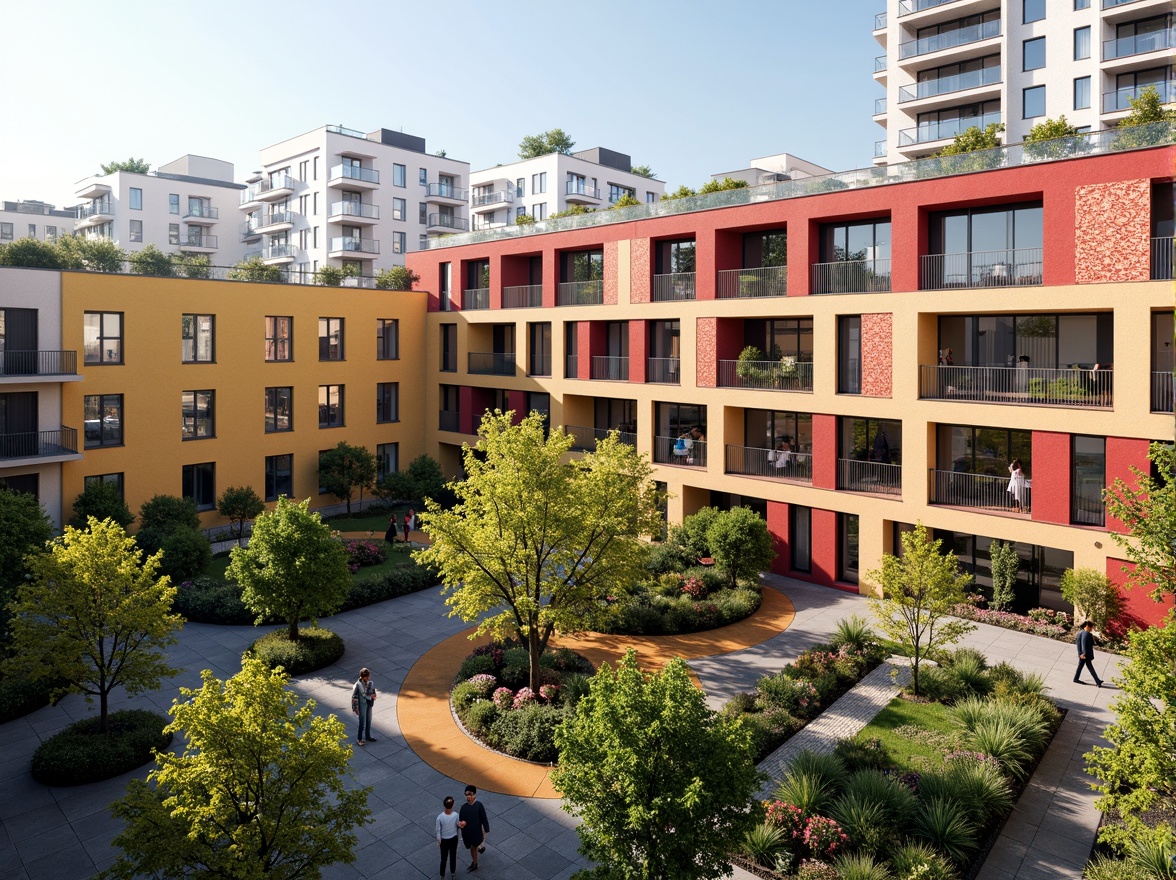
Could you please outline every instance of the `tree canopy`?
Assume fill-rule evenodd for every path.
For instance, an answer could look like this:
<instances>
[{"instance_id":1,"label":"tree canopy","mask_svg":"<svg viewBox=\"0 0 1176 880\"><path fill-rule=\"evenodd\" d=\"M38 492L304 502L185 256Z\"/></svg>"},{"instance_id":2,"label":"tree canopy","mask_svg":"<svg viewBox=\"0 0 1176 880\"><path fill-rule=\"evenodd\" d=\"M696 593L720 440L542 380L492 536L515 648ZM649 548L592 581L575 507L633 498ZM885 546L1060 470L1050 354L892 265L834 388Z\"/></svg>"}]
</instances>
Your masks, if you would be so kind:
<instances>
[{"instance_id":1,"label":"tree canopy","mask_svg":"<svg viewBox=\"0 0 1176 880\"><path fill-rule=\"evenodd\" d=\"M284 280L284 273L281 265L269 265L263 262L260 257L253 257L239 262L226 273L226 278L230 280L260 282L280 282Z\"/></svg>"},{"instance_id":2,"label":"tree canopy","mask_svg":"<svg viewBox=\"0 0 1176 880\"><path fill-rule=\"evenodd\" d=\"M735 588L739 579L755 580L759 574L769 568L776 555L771 535L763 518L747 507L737 507L718 514L707 528L706 539L717 567L727 576L730 587Z\"/></svg>"},{"instance_id":3,"label":"tree canopy","mask_svg":"<svg viewBox=\"0 0 1176 880\"><path fill-rule=\"evenodd\" d=\"M7 630L8 604L13 598L18 587L25 582L25 575L29 572L26 557L47 552L47 544L53 536L53 529L49 519L36 497L29 493L12 491L0 485L0 535L4 536L0 543L0 639Z\"/></svg>"},{"instance_id":4,"label":"tree canopy","mask_svg":"<svg viewBox=\"0 0 1176 880\"><path fill-rule=\"evenodd\" d=\"M176 591L166 576L156 577L161 554L142 559L135 542L118 523L90 518L87 531L67 526L63 537L45 554L28 558L32 580L18 588L11 626L15 651L9 663L29 679L66 682L60 692L77 692L100 699L100 730L107 731L109 693L121 686L130 694L159 688L161 679L177 672L167 664L162 648L174 643L183 618L169 612Z\"/></svg>"},{"instance_id":5,"label":"tree canopy","mask_svg":"<svg viewBox=\"0 0 1176 880\"><path fill-rule=\"evenodd\" d=\"M217 510L224 517L229 520L235 538L240 542L243 537L244 523L248 520L253 519L262 513L265 508L263 500L250 485L238 487L232 486L225 489L218 502Z\"/></svg>"},{"instance_id":6,"label":"tree canopy","mask_svg":"<svg viewBox=\"0 0 1176 880\"><path fill-rule=\"evenodd\" d=\"M373 486L376 476L376 458L369 450L362 446L357 446L341 441L333 448L325 451L320 455L318 473L319 481L324 490L345 502L347 515L351 516L351 500L357 489L361 505L364 489Z\"/></svg>"},{"instance_id":7,"label":"tree canopy","mask_svg":"<svg viewBox=\"0 0 1176 880\"><path fill-rule=\"evenodd\" d=\"M256 519L248 546L232 548L226 575L241 585L243 604L256 614L258 624L271 615L287 621L289 641L298 641L298 622L305 616L313 617L334 612L344 601L351 581L346 552L341 543L332 538L328 527L322 523L319 514L309 511L309 499L296 504L283 496L279 498L273 511L261 515Z\"/></svg>"},{"instance_id":8,"label":"tree canopy","mask_svg":"<svg viewBox=\"0 0 1176 880\"><path fill-rule=\"evenodd\" d=\"M1128 586L1144 588L1156 602L1176 593L1176 559L1172 542L1176 532L1176 453L1172 444L1156 442L1149 445L1149 459L1164 479L1159 481L1135 466L1129 467L1136 483L1129 485L1119 477L1103 494L1107 513L1125 524L1129 534L1110 531L1109 536L1122 549L1130 564L1123 567Z\"/></svg>"},{"instance_id":9,"label":"tree canopy","mask_svg":"<svg viewBox=\"0 0 1176 880\"><path fill-rule=\"evenodd\" d=\"M467 620L481 619L477 631L519 636L529 643L531 688L539 690L539 658L552 632L579 630L586 615L608 596L626 593L644 575L646 548L638 536L657 533L661 523L657 492L648 460L613 434L597 443L596 450L575 461L567 457L575 438L559 429L545 432L545 417L535 411L514 426L511 412L496 411L483 417L476 446L463 446L466 480L452 484L458 504L444 512L435 500L427 500L422 522L433 544L413 557L440 572L451 613Z\"/></svg>"},{"instance_id":10,"label":"tree canopy","mask_svg":"<svg viewBox=\"0 0 1176 880\"><path fill-rule=\"evenodd\" d=\"M656 174L648 164L631 166L630 173L646 178L651 179L655 178Z\"/></svg>"},{"instance_id":11,"label":"tree canopy","mask_svg":"<svg viewBox=\"0 0 1176 880\"><path fill-rule=\"evenodd\" d=\"M293 879L319 877L319 869L338 862L353 863L358 829L372 818L366 803L371 789L347 786L351 753L344 724L335 716L317 717L313 699L300 705L282 670L271 670L258 660L244 659L240 673L222 682L206 669L199 689L182 688L170 711L173 719L166 731L182 734L183 752L159 752L147 780L131 779L126 796L111 805L112 814L126 824L114 843L124 851L108 875L125 880L147 875L163 878L222 877L231 880Z\"/></svg>"},{"instance_id":12,"label":"tree canopy","mask_svg":"<svg viewBox=\"0 0 1176 880\"><path fill-rule=\"evenodd\" d=\"M379 270L375 277L375 284L377 289L397 290L412 290L421 277L406 266L395 266L390 268Z\"/></svg>"},{"instance_id":13,"label":"tree canopy","mask_svg":"<svg viewBox=\"0 0 1176 880\"><path fill-rule=\"evenodd\" d=\"M971 126L963 132L955 136L954 141L933 155L940 157L955 155L996 148L1002 145L999 136L1005 129L1005 125L1001 123L991 123L982 130L977 126Z\"/></svg>"},{"instance_id":14,"label":"tree canopy","mask_svg":"<svg viewBox=\"0 0 1176 880\"><path fill-rule=\"evenodd\" d=\"M107 175L121 171L145 174L150 171L151 165L143 159L131 157L126 160L116 160L109 163L100 163L101 171L102 175Z\"/></svg>"},{"instance_id":15,"label":"tree canopy","mask_svg":"<svg viewBox=\"0 0 1176 880\"><path fill-rule=\"evenodd\" d=\"M538 134L525 136L520 142L518 155L520 159L529 159L553 153L570 154L575 143L561 128L555 128Z\"/></svg>"},{"instance_id":16,"label":"tree canopy","mask_svg":"<svg viewBox=\"0 0 1176 880\"><path fill-rule=\"evenodd\" d=\"M725 876L731 868L727 857L746 831L758 823L754 811L747 809L760 780L755 769L750 732L736 719L709 710L703 692L693 685L685 662L675 657L660 673L644 674L638 666L635 652L630 648L615 669L603 664L570 718L555 732L561 761L552 774L553 783L566 799L564 809L580 818L581 852L624 880L679 880Z\"/></svg>"},{"instance_id":17,"label":"tree canopy","mask_svg":"<svg viewBox=\"0 0 1176 880\"><path fill-rule=\"evenodd\" d=\"M134 516L125 502L117 485L103 480L95 480L87 484L82 492L75 499L72 506L73 514L68 524L80 529L87 529L90 518L101 520L110 519L125 528L134 522Z\"/></svg>"}]
</instances>

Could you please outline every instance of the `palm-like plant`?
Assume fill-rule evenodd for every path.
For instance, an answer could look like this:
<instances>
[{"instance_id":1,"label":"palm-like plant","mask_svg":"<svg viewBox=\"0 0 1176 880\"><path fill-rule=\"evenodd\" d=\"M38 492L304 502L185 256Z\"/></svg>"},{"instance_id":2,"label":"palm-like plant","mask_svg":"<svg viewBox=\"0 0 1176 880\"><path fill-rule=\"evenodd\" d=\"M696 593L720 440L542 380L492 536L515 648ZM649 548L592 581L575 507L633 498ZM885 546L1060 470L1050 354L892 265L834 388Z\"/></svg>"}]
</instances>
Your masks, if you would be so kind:
<instances>
[{"instance_id":1,"label":"palm-like plant","mask_svg":"<svg viewBox=\"0 0 1176 880\"><path fill-rule=\"evenodd\" d=\"M933 798L922 803L914 821L915 835L926 841L958 865L962 865L977 847L976 827L969 817L965 808L958 802L943 798Z\"/></svg>"},{"instance_id":2,"label":"palm-like plant","mask_svg":"<svg viewBox=\"0 0 1176 880\"><path fill-rule=\"evenodd\" d=\"M776 856L783 847L785 842L783 830L771 824L762 823L746 832L740 847L741 851L756 863L769 868L773 867Z\"/></svg>"}]
</instances>

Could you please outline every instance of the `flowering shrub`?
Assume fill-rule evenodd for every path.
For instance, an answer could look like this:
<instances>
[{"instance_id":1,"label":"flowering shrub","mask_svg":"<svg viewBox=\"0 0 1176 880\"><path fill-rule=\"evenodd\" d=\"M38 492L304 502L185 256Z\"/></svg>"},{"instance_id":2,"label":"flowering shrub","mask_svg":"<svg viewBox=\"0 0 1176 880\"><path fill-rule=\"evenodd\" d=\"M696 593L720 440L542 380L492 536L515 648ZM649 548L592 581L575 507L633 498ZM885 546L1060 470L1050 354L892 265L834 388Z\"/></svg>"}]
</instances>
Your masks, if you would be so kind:
<instances>
[{"instance_id":1,"label":"flowering shrub","mask_svg":"<svg viewBox=\"0 0 1176 880\"><path fill-rule=\"evenodd\" d=\"M1029 611L1028 615L1032 620L1044 623L1054 624L1063 626L1069 629L1073 623L1073 618L1067 612L1045 608L1034 608Z\"/></svg>"},{"instance_id":2,"label":"flowering shrub","mask_svg":"<svg viewBox=\"0 0 1176 880\"><path fill-rule=\"evenodd\" d=\"M839 652L826 651L813 648L801 653L793 665L798 674L807 678L819 678L828 673L835 671L835 665L840 656Z\"/></svg>"},{"instance_id":3,"label":"flowering shrub","mask_svg":"<svg viewBox=\"0 0 1176 880\"><path fill-rule=\"evenodd\" d=\"M362 567L376 565L385 560L383 553L378 543L367 540L347 540L342 543L348 554L348 560L349 566Z\"/></svg>"},{"instance_id":4,"label":"flowering shrub","mask_svg":"<svg viewBox=\"0 0 1176 880\"><path fill-rule=\"evenodd\" d=\"M539 693L543 700L550 702L554 702L558 696L559 686L558 684L544 684L540 686Z\"/></svg>"},{"instance_id":5,"label":"flowering shrub","mask_svg":"<svg viewBox=\"0 0 1176 880\"><path fill-rule=\"evenodd\" d=\"M467 679L467 684L473 685L483 696L488 697L492 692L497 681L494 675L487 674L479 674Z\"/></svg>"},{"instance_id":6,"label":"flowering shrub","mask_svg":"<svg viewBox=\"0 0 1176 880\"><path fill-rule=\"evenodd\" d=\"M894 777L899 783L917 795L921 784L921 774L916 771L906 771Z\"/></svg>"},{"instance_id":7,"label":"flowering shrub","mask_svg":"<svg viewBox=\"0 0 1176 880\"><path fill-rule=\"evenodd\" d=\"M1056 615L1053 621L1037 620L1030 616L1014 614L1010 612L997 611L976 608L962 603L953 607L952 613L958 617L1028 633L1054 638L1062 638L1067 636L1070 630L1070 624L1057 622ZM1060 614L1068 620L1068 616L1061 612L1050 612L1051 616Z\"/></svg>"},{"instance_id":8,"label":"flowering shrub","mask_svg":"<svg viewBox=\"0 0 1176 880\"><path fill-rule=\"evenodd\" d=\"M514 698L514 694L509 688L501 687L493 691L492 700L501 710L507 710L513 708Z\"/></svg>"},{"instance_id":9,"label":"flowering shrub","mask_svg":"<svg viewBox=\"0 0 1176 880\"><path fill-rule=\"evenodd\" d=\"M797 872L797 880L838 880L840 875L833 865L818 860L803 860Z\"/></svg>"},{"instance_id":10,"label":"flowering shrub","mask_svg":"<svg viewBox=\"0 0 1176 880\"><path fill-rule=\"evenodd\" d=\"M702 580L696 577L687 577L682 580L681 585L681 591L689 595L696 600L705 597L706 593L706 587Z\"/></svg>"},{"instance_id":11,"label":"flowering shrub","mask_svg":"<svg viewBox=\"0 0 1176 880\"><path fill-rule=\"evenodd\" d=\"M719 608L715 604L708 602L695 602L693 608L695 614L698 620L698 625L700 629L712 628L722 622L722 615Z\"/></svg>"},{"instance_id":12,"label":"flowering shrub","mask_svg":"<svg viewBox=\"0 0 1176 880\"><path fill-rule=\"evenodd\" d=\"M814 856L821 859L832 857L836 852L844 847L849 839L836 821L830 818L819 816L815 816L808 819L805 828L803 838L804 842Z\"/></svg>"},{"instance_id":13,"label":"flowering shrub","mask_svg":"<svg viewBox=\"0 0 1176 880\"><path fill-rule=\"evenodd\" d=\"M948 763L956 761L963 762L973 762L979 764L986 765L996 770L1002 770L1002 765L996 758L981 752L962 750L954 750L945 754L944 759Z\"/></svg>"},{"instance_id":14,"label":"flowering shrub","mask_svg":"<svg viewBox=\"0 0 1176 880\"><path fill-rule=\"evenodd\" d=\"M799 840L803 839L806 823L806 818L803 812L798 806L778 800L764 802L766 822L780 829L788 840Z\"/></svg>"},{"instance_id":15,"label":"flowering shrub","mask_svg":"<svg viewBox=\"0 0 1176 880\"><path fill-rule=\"evenodd\" d=\"M514 697L512 707L514 709L520 709L526 706L537 702L535 694L529 687L522 687Z\"/></svg>"}]
</instances>

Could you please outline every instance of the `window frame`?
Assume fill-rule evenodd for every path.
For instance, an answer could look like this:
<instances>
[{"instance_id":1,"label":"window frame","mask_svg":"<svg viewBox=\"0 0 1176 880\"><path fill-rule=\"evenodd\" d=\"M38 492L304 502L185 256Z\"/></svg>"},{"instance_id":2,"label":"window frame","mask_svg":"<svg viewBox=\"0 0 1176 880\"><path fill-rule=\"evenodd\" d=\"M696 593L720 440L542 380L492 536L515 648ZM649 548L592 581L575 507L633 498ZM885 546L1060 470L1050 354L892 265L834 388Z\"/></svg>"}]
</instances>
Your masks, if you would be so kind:
<instances>
[{"instance_id":1,"label":"window frame","mask_svg":"<svg viewBox=\"0 0 1176 880\"><path fill-rule=\"evenodd\" d=\"M323 429L329 429L346 427L345 410L345 386L341 384L326 384L319 386L318 404L319 408L319 417L318 428ZM331 410L331 396L333 392L336 396L335 406L337 415L333 421L329 417ZM328 414L328 418L324 421L324 411ZM326 392L326 401L322 400Z\"/></svg>"},{"instance_id":2,"label":"window frame","mask_svg":"<svg viewBox=\"0 0 1176 880\"><path fill-rule=\"evenodd\" d=\"M192 500L198 511L215 510L216 504L215 461L182 465L181 487L181 497ZM201 501L195 488L198 482L207 484L203 489L211 491ZM203 480L197 480L197 469L207 469L208 476Z\"/></svg>"},{"instance_id":3,"label":"window frame","mask_svg":"<svg viewBox=\"0 0 1176 880\"><path fill-rule=\"evenodd\" d=\"M139 211L143 210L143 191L141 187L130 187L128 197L129 209Z\"/></svg>"},{"instance_id":4,"label":"window frame","mask_svg":"<svg viewBox=\"0 0 1176 880\"><path fill-rule=\"evenodd\" d=\"M399 442L376 444L377 483L382 480L389 474L399 472ZM390 470L388 466L390 457L394 466Z\"/></svg>"},{"instance_id":5,"label":"window frame","mask_svg":"<svg viewBox=\"0 0 1176 880\"><path fill-rule=\"evenodd\" d=\"M215 398L215 389L181 390L181 439L185 442L212 439L216 439ZM205 417L202 421L198 416L202 400L204 404ZM206 422L205 433L199 433L200 421ZM188 395L191 395L191 408L188 407ZM189 411L191 414L189 422Z\"/></svg>"},{"instance_id":6,"label":"window frame","mask_svg":"<svg viewBox=\"0 0 1176 880\"><path fill-rule=\"evenodd\" d=\"M345 319L341 317L319 317L319 362L333 362L345 360ZM331 343L332 336L337 336L337 342Z\"/></svg>"},{"instance_id":7,"label":"window frame","mask_svg":"<svg viewBox=\"0 0 1176 880\"><path fill-rule=\"evenodd\" d=\"M188 364L203 363L215 363L215 315L204 313L184 313L181 317L182 363ZM200 327L201 319L208 319L206 355L202 357L199 342L204 333ZM189 352L189 341L191 341L191 352ZM188 335L190 327L193 335Z\"/></svg>"},{"instance_id":8,"label":"window frame","mask_svg":"<svg viewBox=\"0 0 1176 880\"><path fill-rule=\"evenodd\" d=\"M92 449L125 446L125 402L123 393L83 395L83 449ZM99 423L96 442L91 442L90 434L86 429L86 423L95 419L88 418L91 405L97 407L97 419ZM108 413L111 409L117 412L117 435L112 431L108 439L107 425Z\"/></svg>"},{"instance_id":9,"label":"window frame","mask_svg":"<svg viewBox=\"0 0 1176 880\"><path fill-rule=\"evenodd\" d=\"M143 243L143 221L140 219L131 219L129 222L129 241L136 243Z\"/></svg>"},{"instance_id":10,"label":"window frame","mask_svg":"<svg viewBox=\"0 0 1176 880\"><path fill-rule=\"evenodd\" d=\"M107 365L122 365L125 361L124 342L125 320L125 313L120 311L114 312L91 311L87 310L83 314L84 327L83 354L83 363L88 366ZM98 316L98 332L94 342L98 350L98 359L92 359L89 352L91 345L85 338L85 322L92 316ZM107 335L106 319L111 317L116 317L118 324L117 335ZM117 358L109 358L105 355L108 351L106 343L117 340Z\"/></svg>"},{"instance_id":11,"label":"window frame","mask_svg":"<svg viewBox=\"0 0 1176 880\"><path fill-rule=\"evenodd\" d=\"M399 382L379 382L376 387L376 424L385 424L396 423L400 421L399 406Z\"/></svg>"},{"instance_id":12,"label":"window frame","mask_svg":"<svg viewBox=\"0 0 1176 880\"><path fill-rule=\"evenodd\" d=\"M265 390L264 414L265 422L264 433L285 433L294 431L293 386L267 386ZM280 407L279 402L283 396L286 402L286 423L282 428L279 418Z\"/></svg>"},{"instance_id":13,"label":"window frame","mask_svg":"<svg viewBox=\"0 0 1176 880\"><path fill-rule=\"evenodd\" d=\"M395 187L406 188L406 165L394 162L393 169L392 182Z\"/></svg>"},{"instance_id":14,"label":"window frame","mask_svg":"<svg viewBox=\"0 0 1176 880\"><path fill-rule=\"evenodd\" d=\"M293 347L293 331L294 321L293 316L267 315L265 319L265 361L269 363L290 362L294 360ZM277 335L281 324L278 322L284 322L285 335ZM285 357L281 356L282 342L285 346Z\"/></svg>"},{"instance_id":15,"label":"window frame","mask_svg":"<svg viewBox=\"0 0 1176 880\"><path fill-rule=\"evenodd\" d=\"M83 477L83 491L98 482L111 483L115 485L121 499L125 500L125 476L124 472L113 472L104 474L87 475Z\"/></svg>"},{"instance_id":16,"label":"window frame","mask_svg":"<svg viewBox=\"0 0 1176 880\"><path fill-rule=\"evenodd\" d=\"M376 347L376 360L399 360L399 319L377 318Z\"/></svg>"},{"instance_id":17,"label":"window frame","mask_svg":"<svg viewBox=\"0 0 1176 880\"><path fill-rule=\"evenodd\" d=\"M1042 84L1023 88L1022 91L1022 107L1023 119L1034 119L1046 116L1046 86ZM1030 115L1029 101L1030 97L1031 92L1035 100L1040 94L1040 112Z\"/></svg>"},{"instance_id":18,"label":"window frame","mask_svg":"<svg viewBox=\"0 0 1176 880\"><path fill-rule=\"evenodd\" d=\"M1022 71L1025 72L1042 69L1046 67L1046 40L1045 36L1041 36L1022 40ZM1040 50L1040 59L1036 59L1031 60L1029 57L1030 53L1036 53ZM1030 63L1036 65L1031 67ZM1039 60L1041 63L1035 63Z\"/></svg>"},{"instance_id":19,"label":"window frame","mask_svg":"<svg viewBox=\"0 0 1176 880\"><path fill-rule=\"evenodd\" d=\"M293 497L293 453L265 456L264 484L265 502L272 502L283 496L288 497ZM285 463L285 471L279 471L279 466ZM277 485L280 478L282 482L282 486ZM279 491L279 489L286 489L289 491Z\"/></svg>"}]
</instances>

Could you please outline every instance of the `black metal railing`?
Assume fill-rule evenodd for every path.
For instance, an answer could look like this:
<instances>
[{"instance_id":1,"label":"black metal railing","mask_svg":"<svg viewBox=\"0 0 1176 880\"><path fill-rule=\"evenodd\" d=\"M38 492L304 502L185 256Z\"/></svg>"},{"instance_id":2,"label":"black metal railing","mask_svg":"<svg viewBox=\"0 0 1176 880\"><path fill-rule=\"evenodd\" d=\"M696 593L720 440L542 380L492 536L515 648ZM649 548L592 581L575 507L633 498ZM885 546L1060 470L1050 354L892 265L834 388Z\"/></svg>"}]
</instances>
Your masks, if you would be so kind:
<instances>
[{"instance_id":1,"label":"black metal railing","mask_svg":"<svg viewBox=\"0 0 1176 880\"><path fill-rule=\"evenodd\" d=\"M596 441L603 439L611 433L611 429L569 425L565 427L565 432L576 439L571 449L582 452L589 451L595 448ZM637 443L637 436L635 432L629 432L617 430L619 442L635 447Z\"/></svg>"},{"instance_id":2,"label":"black metal railing","mask_svg":"<svg viewBox=\"0 0 1176 880\"><path fill-rule=\"evenodd\" d=\"M654 275L652 281L651 299L653 302L691 300L695 300L695 272L690 272Z\"/></svg>"},{"instance_id":3,"label":"black metal railing","mask_svg":"<svg viewBox=\"0 0 1176 880\"><path fill-rule=\"evenodd\" d=\"M662 358L648 357L646 367L646 381L650 383L665 384L680 384L680 377L681 367L680 358Z\"/></svg>"},{"instance_id":4,"label":"black metal railing","mask_svg":"<svg viewBox=\"0 0 1176 880\"><path fill-rule=\"evenodd\" d=\"M76 375L77 351L30 351L0 351L0 376L35 376Z\"/></svg>"},{"instance_id":5,"label":"black metal railing","mask_svg":"<svg viewBox=\"0 0 1176 880\"><path fill-rule=\"evenodd\" d=\"M588 305L598 305L603 304L603 279L583 281L560 282L557 293L557 306Z\"/></svg>"},{"instance_id":6,"label":"black metal railing","mask_svg":"<svg viewBox=\"0 0 1176 880\"><path fill-rule=\"evenodd\" d=\"M901 495L901 465L889 463L856 460L840 458L838 462L838 490L890 495Z\"/></svg>"},{"instance_id":7,"label":"black metal railing","mask_svg":"<svg viewBox=\"0 0 1176 880\"><path fill-rule=\"evenodd\" d=\"M629 377L629 357L613 356L591 356L591 371L590 378L596 380L627 381Z\"/></svg>"},{"instance_id":8,"label":"black metal railing","mask_svg":"<svg viewBox=\"0 0 1176 880\"><path fill-rule=\"evenodd\" d=\"M77 453L77 430L63 426L56 430L0 434L0 459L12 459L57 456Z\"/></svg>"},{"instance_id":9,"label":"black metal railing","mask_svg":"<svg viewBox=\"0 0 1176 880\"><path fill-rule=\"evenodd\" d=\"M532 285L510 286L503 288L503 308L537 308L542 307L542 285L537 283Z\"/></svg>"},{"instance_id":10,"label":"black metal railing","mask_svg":"<svg viewBox=\"0 0 1176 880\"><path fill-rule=\"evenodd\" d=\"M813 392L813 364L808 362L756 361L721 360L719 364L718 386L723 387L788 391Z\"/></svg>"},{"instance_id":11,"label":"black metal railing","mask_svg":"<svg viewBox=\"0 0 1176 880\"><path fill-rule=\"evenodd\" d=\"M763 448L726 445L725 473L795 481L812 484L812 455L808 453L800 453Z\"/></svg>"},{"instance_id":12,"label":"black metal railing","mask_svg":"<svg viewBox=\"0 0 1176 880\"><path fill-rule=\"evenodd\" d=\"M958 400L1001 404L1095 408L1110 408L1113 403L1113 371L1088 368L1059 368L920 365L920 397L924 399Z\"/></svg>"},{"instance_id":13,"label":"black metal railing","mask_svg":"<svg viewBox=\"0 0 1176 880\"><path fill-rule=\"evenodd\" d=\"M1173 372L1151 372L1151 412L1174 413L1174 389Z\"/></svg>"},{"instance_id":14,"label":"black metal railing","mask_svg":"<svg viewBox=\"0 0 1176 880\"><path fill-rule=\"evenodd\" d=\"M783 265L766 267L724 270L718 270L716 280L716 297L720 299L735 298L773 297L787 296L787 268Z\"/></svg>"},{"instance_id":15,"label":"black metal railing","mask_svg":"<svg viewBox=\"0 0 1176 880\"><path fill-rule=\"evenodd\" d=\"M688 438L660 437L655 437L654 448L654 461L658 463L671 464L705 468L707 464L707 441L693 440Z\"/></svg>"},{"instance_id":16,"label":"black metal railing","mask_svg":"<svg viewBox=\"0 0 1176 880\"><path fill-rule=\"evenodd\" d=\"M456 432L460 431L460 413L458 412L441 410L439 413L439 430Z\"/></svg>"},{"instance_id":17,"label":"black metal railing","mask_svg":"<svg viewBox=\"0 0 1176 880\"><path fill-rule=\"evenodd\" d=\"M1174 276L1173 268L1176 261L1176 248L1174 244L1176 240L1172 237L1160 237L1151 239L1151 256L1150 260L1151 272L1151 280L1172 280Z\"/></svg>"},{"instance_id":18,"label":"black metal railing","mask_svg":"<svg viewBox=\"0 0 1176 880\"><path fill-rule=\"evenodd\" d=\"M462 310L482 310L489 309L489 288L471 288L462 291Z\"/></svg>"},{"instance_id":19,"label":"black metal railing","mask_svg":"<svg viewBox=\"0 0 1176 880\"><path fill-rule=\"evenodd\" d=\"M846 261L812 264L812 294L889 292L891 288L891 259L881 259Z\"/></svg>"},{"instance_id":20,"label":"black metal railing","mask_svg":"<svg viewBox=\"0 0 1176 880\"><path fill-rule=\"evenodd\" d=\"M1010 480L1008 476L993 475L937 470L931 472L931 504L950 505L984 510L1029 512L1031 505L1031 480L1026 480L1021 492L1020 505L1008 489Z\"/></svg>"},{"instance_id":21,"label":"black metal railing","mask_svg":"<svg viewBox=\"0 0 1176 880\"><path fill-rule=\"evenodd\" d=\"M468 352L468 372L472 374L514 376L516 371L516 354L512 352Z\"/></svg>"},{"instance_id":22,"label":"black metal railing","mask_svg":"<svg viewBox=\"0 0 1176 880\"><path fill-rule=\"evenodd\" d=\"M920 259L920 289L926 290L977 287L1041 285L1043 276L1043 251L1040 247L994 251L923 255Z\"/></svg>"}]
</instances>

